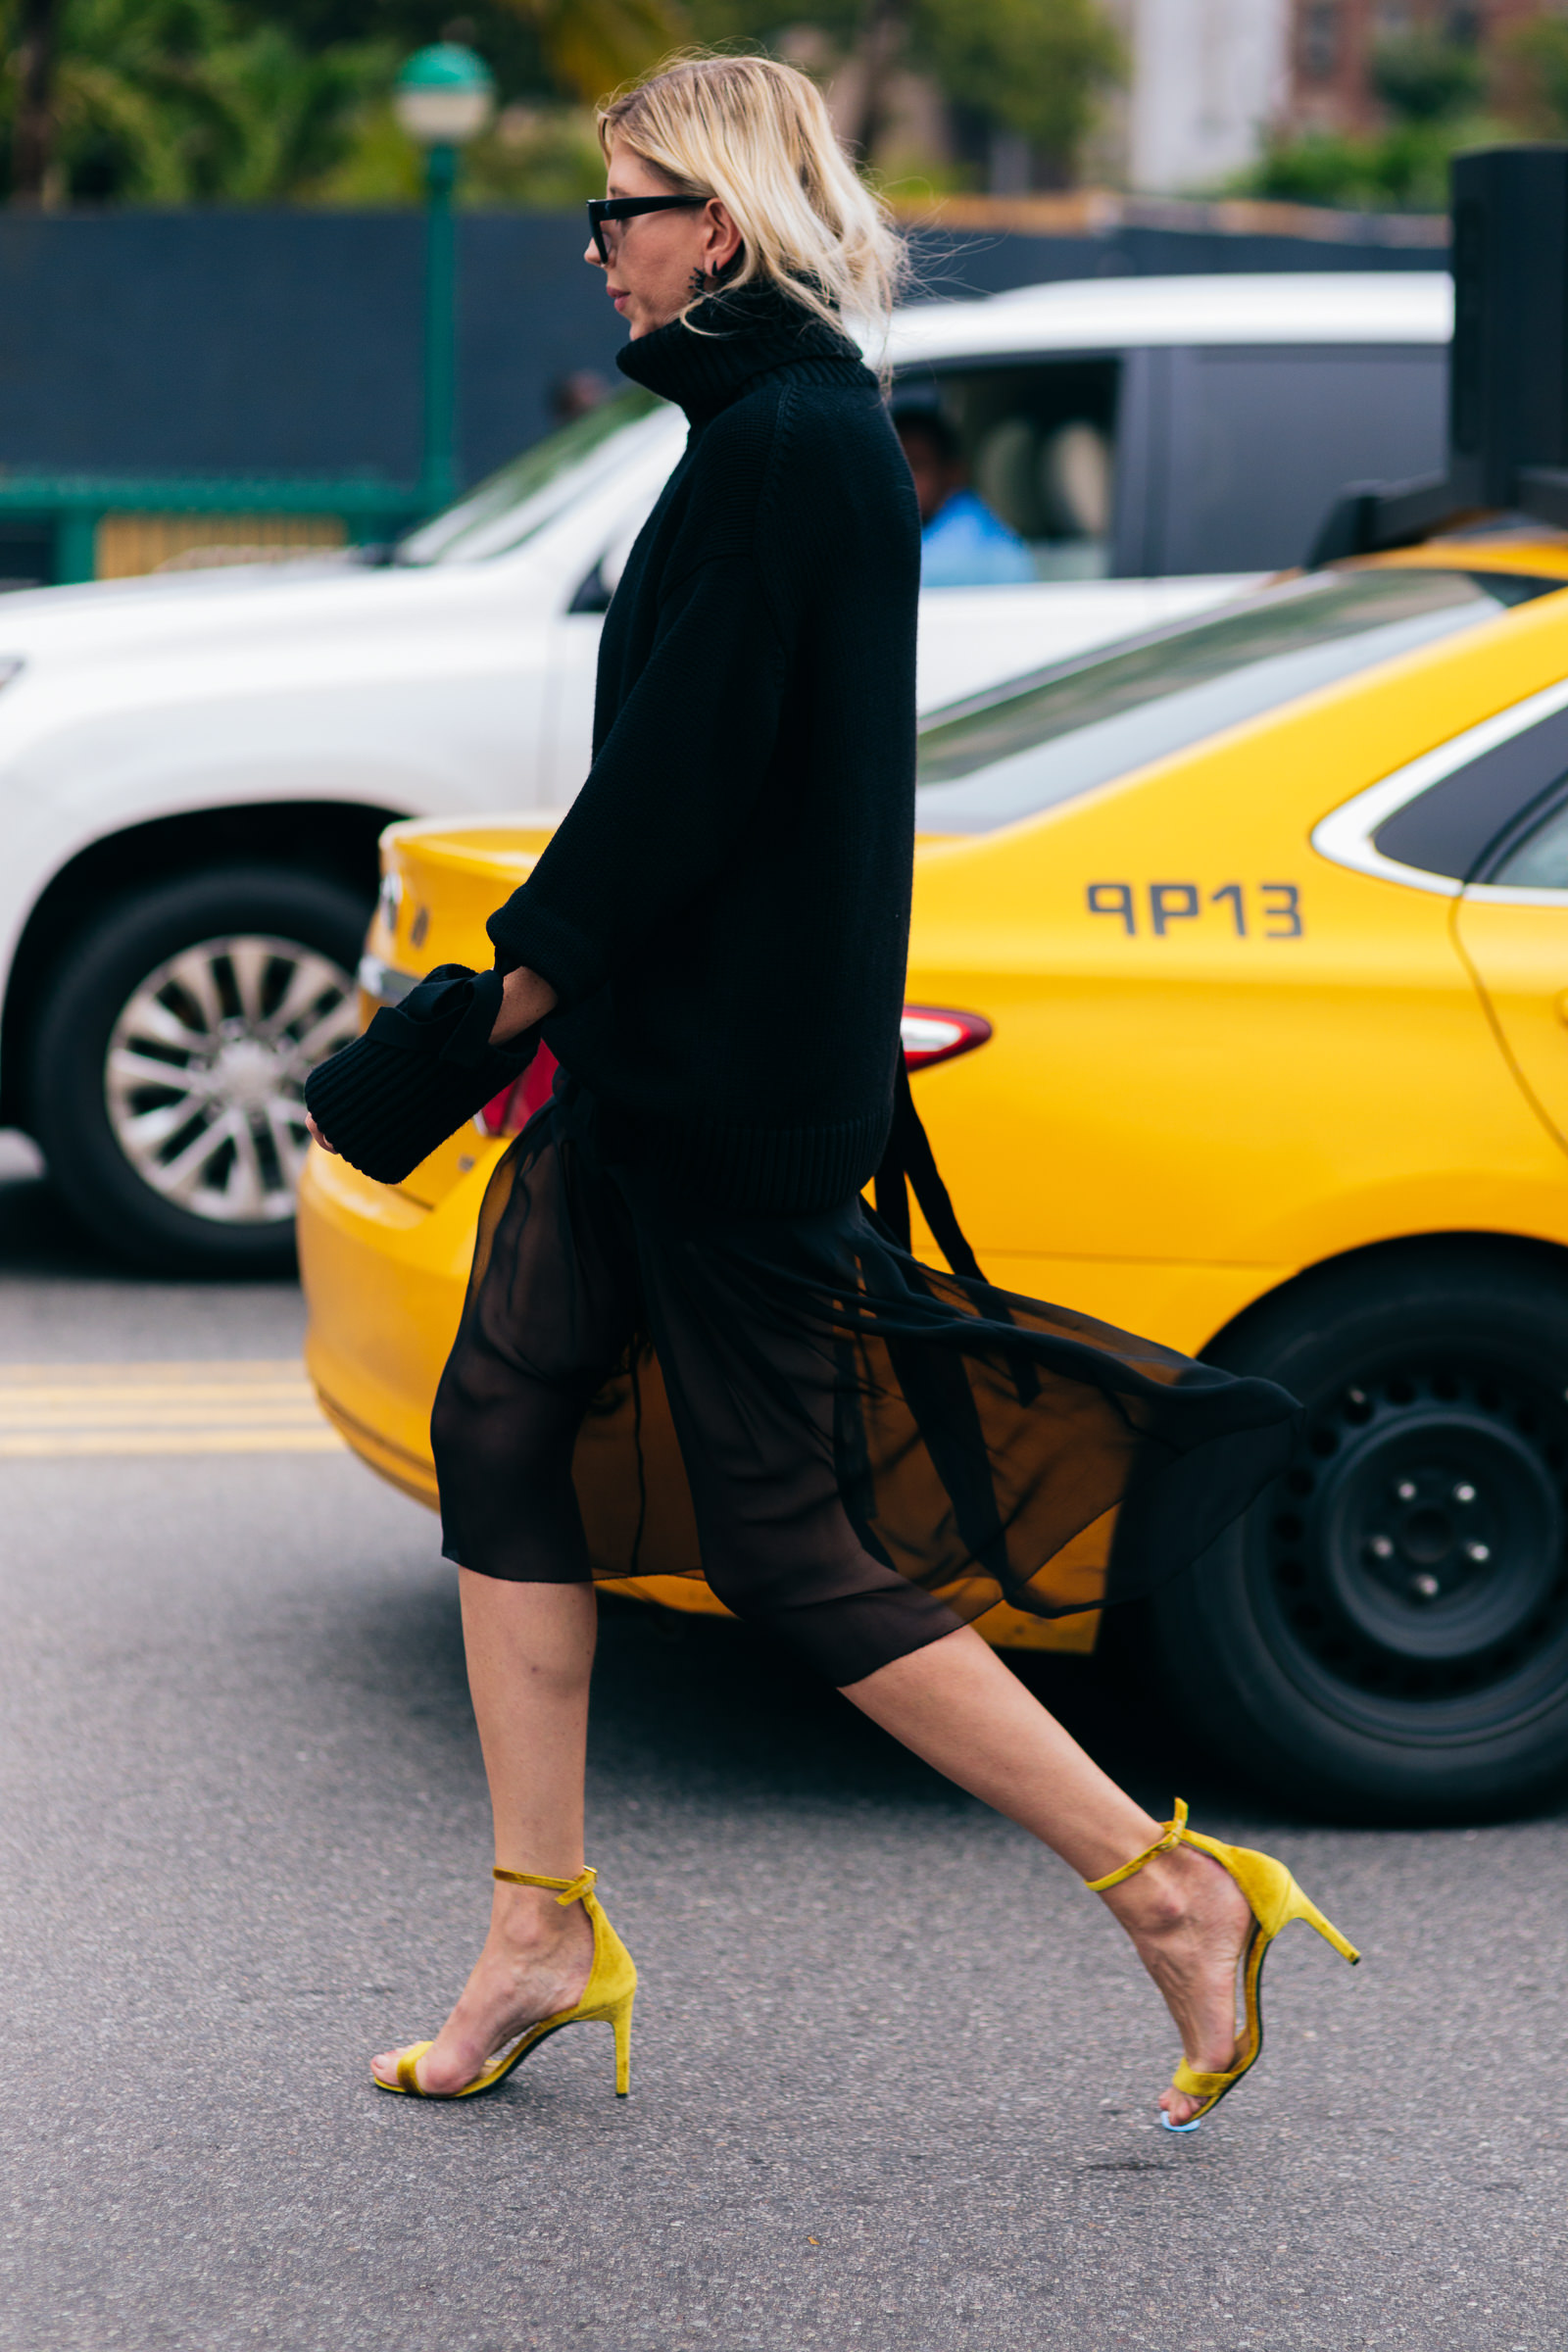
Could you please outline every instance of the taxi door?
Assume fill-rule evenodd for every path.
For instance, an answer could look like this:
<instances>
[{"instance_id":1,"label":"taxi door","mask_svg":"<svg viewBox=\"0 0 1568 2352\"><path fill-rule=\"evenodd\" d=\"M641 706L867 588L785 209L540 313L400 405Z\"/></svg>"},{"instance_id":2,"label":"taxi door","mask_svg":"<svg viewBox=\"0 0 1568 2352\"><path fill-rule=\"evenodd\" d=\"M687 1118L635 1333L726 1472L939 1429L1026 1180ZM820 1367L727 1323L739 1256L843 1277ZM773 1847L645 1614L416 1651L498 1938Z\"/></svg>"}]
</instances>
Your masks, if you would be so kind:
<instances>
[{"instance_id":1,"label":"taxi door","mask_svg":"<svg viewBox=\"0 0 1568 2352\"><path fill-rule=\"evenodd\" d=\"M1543 809L1539 808L1488 860L1486 879L1467 886L1455 906L1456 937L1485 996L1508 1057L1547 1124L1568 1144L1568 789Z\"/></svg>"}]
</instances>

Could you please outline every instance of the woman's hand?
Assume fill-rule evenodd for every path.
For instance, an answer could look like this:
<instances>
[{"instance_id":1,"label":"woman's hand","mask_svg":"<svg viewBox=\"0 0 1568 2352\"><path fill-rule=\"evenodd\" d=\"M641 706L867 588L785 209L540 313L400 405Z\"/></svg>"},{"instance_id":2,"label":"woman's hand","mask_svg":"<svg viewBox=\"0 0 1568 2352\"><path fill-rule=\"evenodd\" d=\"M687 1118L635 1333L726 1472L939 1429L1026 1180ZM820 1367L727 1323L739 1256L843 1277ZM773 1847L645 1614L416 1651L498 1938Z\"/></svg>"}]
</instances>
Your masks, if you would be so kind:
<instances>
[{"instance_id":1,"label":"woman's hand","mask_svg":"<svg viewBox=\"0 0 1568 2352\"><path fill-rule=\"evenodd\" d=\"M309 1133L316 1144L329 1154L337 1155L336 1151L320 1129L312 1115L307 1112L306 1121Z\"/></svg>"},{"instance_id":2,"label":"woman's hand","mask_svg":"<svg viewBox=\"0 0 1568 2352\"><path fill-rule=\"evenodd\" d=\"M557 993L547 981L526 967L517 967L505 974L503 1004L488 1042L493 1046L505 1045L547 1016L558 1004Z\"/></svg>"}]
</instances>

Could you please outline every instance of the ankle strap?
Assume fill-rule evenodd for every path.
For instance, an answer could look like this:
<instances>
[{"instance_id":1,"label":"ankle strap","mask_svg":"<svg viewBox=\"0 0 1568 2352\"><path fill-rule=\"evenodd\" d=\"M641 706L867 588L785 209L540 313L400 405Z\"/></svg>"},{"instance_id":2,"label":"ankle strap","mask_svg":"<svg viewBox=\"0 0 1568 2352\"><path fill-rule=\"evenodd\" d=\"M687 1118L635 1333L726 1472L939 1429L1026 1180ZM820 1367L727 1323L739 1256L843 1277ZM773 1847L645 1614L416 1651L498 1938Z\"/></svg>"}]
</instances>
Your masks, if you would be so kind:
<instances>
[{"instance_id":1,"label":"ankle strap","mask_svg":"<svg viewBox=\"0 0 1568 2352\"><path fill-rule=\"evenodd\" d=\"M572 1880L513 1871L496 1866L491 1874L496 1881L558 1891L558 1903L564 1907L592 1894L597 1875L595 1868L586 1867Z\"/></svg>"},{"instance_id":2,"label":"ankle strap","mask_svg":"<svg viewBox=\"0 0 1568 2352\"><path fill-rule=\"evenodd\" d=\"M1105 1891L1136 1874L1158 1854L1171 1850L1186 1840L1188 1808L1185 1800L1178 1798L1174 1800L1173 1820L1163 1826L1163 1834L1160 1838L1130 1861L1102 1878L1083 1883L1090 1891Z\"/></svg>"}]
</instances>

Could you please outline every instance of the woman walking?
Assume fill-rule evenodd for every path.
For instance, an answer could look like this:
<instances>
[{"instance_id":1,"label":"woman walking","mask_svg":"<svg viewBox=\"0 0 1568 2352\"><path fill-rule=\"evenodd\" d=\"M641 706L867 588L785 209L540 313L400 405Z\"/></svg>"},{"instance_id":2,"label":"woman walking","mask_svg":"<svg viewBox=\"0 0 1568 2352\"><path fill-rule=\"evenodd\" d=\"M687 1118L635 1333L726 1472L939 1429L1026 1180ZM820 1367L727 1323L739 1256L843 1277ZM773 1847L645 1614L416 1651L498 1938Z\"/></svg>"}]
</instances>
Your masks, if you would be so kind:
<instances>
[{"instance_id":1,"label":"woman walking","mask_svg":"<svg viewBox=\"0 0 1568 2352\"><path fill-rule=\"evenodd\" d=\"M488 925L506 987L493 1044L541 1024L562 1067L554 1099L500 1162L484 1202L469 1294L432 1420L447 1556L459 1563L468 1670L495 1815L496 1886L489 1938L437 2038L376 2057L379 2084L429 2098L488 2089L548 2034L585 2017L613 2023L622 2089L635 1970L596 1901L583 1858L583 1784L595 1577L693 1563L736 1613L774 1629L878 1725L1047 1843L1111 1906L1168 2005L1184 2051L1163 2120L1189 2129L1257 2056L1261 1958L1288 1917L1307 1917L1353 1958L1278 1864L1153 1821L1099 1769L990 1650L970 1622L1001 1597L1047 1615L1138 1593L1192 1559L1285 1463L1295 1423L1292 1399L1070 1313L990 1289L955 1238L952 1275L918 1265L898 1241L901 1187L876 1219L859 1198L895 1137L917 1154L898 1041L910 901L918 512L878 386L841 324L886 316L900 258L891 227L840 155L821 99L805 76L762 59L684 61L602 110L609 197L590 206L593 261L629 331L623 372L686 411L689 446L626 563L603 632L592 772L530 877Z\"/></svg>"}]
</instances>

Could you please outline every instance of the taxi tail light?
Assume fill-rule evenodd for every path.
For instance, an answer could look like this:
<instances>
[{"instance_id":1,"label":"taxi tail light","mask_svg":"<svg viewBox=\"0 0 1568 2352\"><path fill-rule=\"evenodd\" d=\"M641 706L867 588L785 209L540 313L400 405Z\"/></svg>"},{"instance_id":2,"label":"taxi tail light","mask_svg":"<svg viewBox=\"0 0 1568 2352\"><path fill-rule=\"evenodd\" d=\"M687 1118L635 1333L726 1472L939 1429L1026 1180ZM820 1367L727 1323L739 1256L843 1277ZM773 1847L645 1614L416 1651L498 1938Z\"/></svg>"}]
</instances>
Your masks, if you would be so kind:
<instances>
[{"instance_id":1,"label":"taxi tail light","mask_svg":"<svg viewBox=\"0 0 1568 2352\"><path fill-rule=\"evenodd\" d=\"M906 1067L913 1072L959 1056L986 1043L994 1035L991 1023L978 1014L925 1005L905 1004L901 1026Z\"/></svg>"},{"instance_id":2,"label":"taxi tail light","mask_svg":"<svg viewBox=\"0 0 1568 2352\"><path fill-rule=\"evenodd\" d=\"M558 1061L548 1047L541 1043L526 1072L477 1112L474 1123L481 1133L492 1139L516 1135L550 1098Z\"/></svg>"}]
</instances>

